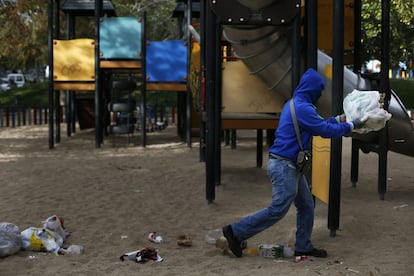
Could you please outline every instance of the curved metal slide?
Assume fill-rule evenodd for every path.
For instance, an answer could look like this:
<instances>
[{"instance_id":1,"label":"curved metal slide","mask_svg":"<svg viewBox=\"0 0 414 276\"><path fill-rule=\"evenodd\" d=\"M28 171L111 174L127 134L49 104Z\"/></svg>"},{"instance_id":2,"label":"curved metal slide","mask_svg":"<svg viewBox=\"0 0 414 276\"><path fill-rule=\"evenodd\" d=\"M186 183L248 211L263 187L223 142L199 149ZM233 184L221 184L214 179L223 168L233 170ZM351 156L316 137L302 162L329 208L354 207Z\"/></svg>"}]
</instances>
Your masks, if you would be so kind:
<instances>
[{"instance_id":1,"label":"curved metal slide","mask_svg":"<svg viewBox=\"0 0 414 276\"><path fill-rule=\"evenodd\" d=\"M271 91L280 95L287 100L291 97L291 66L292 48L290 42L291 31L289 26L258 26L224 25L223 35L232 45L235 51L235 55L243 61L249 69L250 73L255 75L263 81ZM388 144L389 150L406 155L414 157L414 129L405 107L393 90L388 111L393 115L388 124L389 132L388 139ZM321 115L326 117L331 115L331 106L332 96L331 92L332 82L331 73L332 59L321 51L318 51L318 72L325 78L326 88L318 102L318 110ZM345 67L344 72L344 88L343 95L344 97L355 89L362 90L371 90L371 82L362 78ZM276 1L265 0L259 1L239 0L239 3L251 9L256 10L263 9L271 3ZM372 132L365 135L359 135L355 138L368 142L377 140L377 132Z\"/></svg>"}]
</instances>

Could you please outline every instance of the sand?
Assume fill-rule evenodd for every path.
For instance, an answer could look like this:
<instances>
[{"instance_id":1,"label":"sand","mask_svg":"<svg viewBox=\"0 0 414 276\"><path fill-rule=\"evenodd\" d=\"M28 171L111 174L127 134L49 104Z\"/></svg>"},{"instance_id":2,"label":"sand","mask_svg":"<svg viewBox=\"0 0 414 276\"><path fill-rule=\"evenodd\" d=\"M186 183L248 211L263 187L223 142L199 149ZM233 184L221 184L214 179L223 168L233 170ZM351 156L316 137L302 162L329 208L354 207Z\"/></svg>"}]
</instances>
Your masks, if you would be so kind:
<instances>
[{"instance_id":1,"label":"sand","mask_svg":"<svg viewBox=\"0 0 414 276\"><path fill-rule=\"evenodd\" d=\"M64 245L82 245L85 251L79 255L62 255L25 251L0 259L0 275L258 275L412 275L414 271L412 264L414 240L414 189L413 158L389 152L387 190L384 200L380 200L377 191L377 157L375 153L361 154L360 178L357 187L353 188L349 181L350 139L344 138L343 149L340 228L332 238L327 225L328 206L317 199L313 243L328 250L329 257L325 259L309 259L296 264L293 258L267 259L260 256L246 254L241 258L237 258L204 241L206 232L223 226L266 206L270 200L270 183L266 175L266 151L262 168L256 168L255 131L240 131L236 149L223 145L221 185L216 187L216 199L209 205L205 196L205 163L200 162L197 137L191 149L179 140L175 126L148 135L148 146L144 148L131 144L123 136L113 145L111 139L107 139L100 149L96 149L93 130L77 131L71 138L62 133L62 141L52 150L48 148L48 126L0 128L0 211L0 221L14 223L22 231L29 227L41 227L41 221L54 214L64 218L66 230L71 232ZM257 248L260 243L294 244L295 226L295 208L291 209L283 220L248 241L248 248ZM146 246L156 248L164 262L149 261L144 263L119 260L122 254L140 249ZM177 246L177 235L188 234L192 240L192 247ZM149 231L155 231L165 239L163 244L152 244L147 238ZM130 141L139 143L139 135L135 134Z\"/></svg>"}]
</instances>

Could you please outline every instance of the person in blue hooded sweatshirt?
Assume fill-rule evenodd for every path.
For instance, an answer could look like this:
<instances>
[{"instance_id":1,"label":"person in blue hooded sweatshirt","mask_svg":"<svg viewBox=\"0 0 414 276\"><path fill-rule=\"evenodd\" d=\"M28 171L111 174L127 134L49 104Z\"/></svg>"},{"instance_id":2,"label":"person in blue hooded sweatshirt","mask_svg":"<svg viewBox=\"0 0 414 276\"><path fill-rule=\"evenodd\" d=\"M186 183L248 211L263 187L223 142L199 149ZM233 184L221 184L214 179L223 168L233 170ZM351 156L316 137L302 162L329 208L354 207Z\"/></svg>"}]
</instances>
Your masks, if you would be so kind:
<instances>
[{"instance_id":1,"label":"person in blue hooded sweatshirt","mask_svg":"<svg viewBox=\"0 0 414 276\"><path fill-rule=\"evenodd\" d=\"M311 239L314 221L314 201L306 177L296 169L296 162L300 147L297 140L290 110L290 101L286 102L282 110L273 145L269 148L269 156L267 172L272 184L272 200L269 206L232 224L222 227L223 235L227 239L228 245L233 254L238 257L242 257L242 250L241 243L276 223L286 215L293 202L297 210L296 228L295 256L302 256L327 257L327 251L323 249L318 249L313 246ZM315 105L325 87L323 78L313 69L308 69L302 76L299 84L296 88L293 95L295 111L304 150L310 150L312 136L320 136L326 138L333 138L340 137L350 134L354 128L361 128L368 118L363 118L350 122L345 122L344 114L324 120L317 112Z\"/></svg>"}]
</instances>

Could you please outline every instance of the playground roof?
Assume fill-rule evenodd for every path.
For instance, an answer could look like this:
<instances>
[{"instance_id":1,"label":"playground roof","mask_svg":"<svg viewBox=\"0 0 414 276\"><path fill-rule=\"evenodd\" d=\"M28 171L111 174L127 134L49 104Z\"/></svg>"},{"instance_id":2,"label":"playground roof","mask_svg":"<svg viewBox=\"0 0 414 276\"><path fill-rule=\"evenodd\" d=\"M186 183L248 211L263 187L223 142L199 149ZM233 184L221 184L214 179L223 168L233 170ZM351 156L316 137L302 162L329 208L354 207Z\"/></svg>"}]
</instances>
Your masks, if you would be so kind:
<instances>
[{"instance_id":1,"label":"playground roof","mask_svg":"<svg viewBox=\"0 0 414 276\"><path fill-rule=\"evenodd\" d=\"M93 0L65 0L61 7L61 10L66 13L70 13L77 16L92 16L94 15L95 5L95 1ZM113 4L110 0L102 0L103 4L103 12L109 16L115 16L115 8Z\"/></svg>"},{"instance_id":2,"label":"playground roof","mask_svg":"<svg viewBox=\"0 0 414 276\"><path fill-rule=\"evenodd\" d=\"M186 3L177 1L176 7L175 8L173 12L173 17L178 17L183 16L187 9L186 7ZM193 1L191 7L192 5L192 17L195 18L199 18L200 16L200 2L198 1Z\"/></svg>"}]
</instances>

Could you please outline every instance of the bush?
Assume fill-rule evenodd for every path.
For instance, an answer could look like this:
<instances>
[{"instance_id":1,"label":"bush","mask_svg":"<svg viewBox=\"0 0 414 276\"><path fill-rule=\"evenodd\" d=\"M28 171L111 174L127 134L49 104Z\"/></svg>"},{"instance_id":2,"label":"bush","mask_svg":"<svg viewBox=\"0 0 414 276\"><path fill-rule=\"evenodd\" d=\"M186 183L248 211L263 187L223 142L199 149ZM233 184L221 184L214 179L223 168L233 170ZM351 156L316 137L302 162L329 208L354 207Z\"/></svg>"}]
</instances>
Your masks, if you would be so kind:
<instances>
[{"instance_id":1,"label":"bush","mask_svg":"<svg viewBox=\"0 0 414 276\"><path fill-rule=\"evenodd\" d=\"M403 103L407 109L414 109L414 80L412 79L390 79L390 85L392 90L396 93Z\"/></svg>"},{"instance_id":2,"label":"bush","mask_svg":"<svg viewBox=\"0 0 414 276\"><path fill-rule=\"evenodd\" d=\"M48 105L48 85L47 81L42 83L30 84L26 84L26 86L19 88L14 88L10 90L6 91L0 91L0 105L8 105L23 104L29 106L44 106Z\"/></svg>"}]
</instances>

